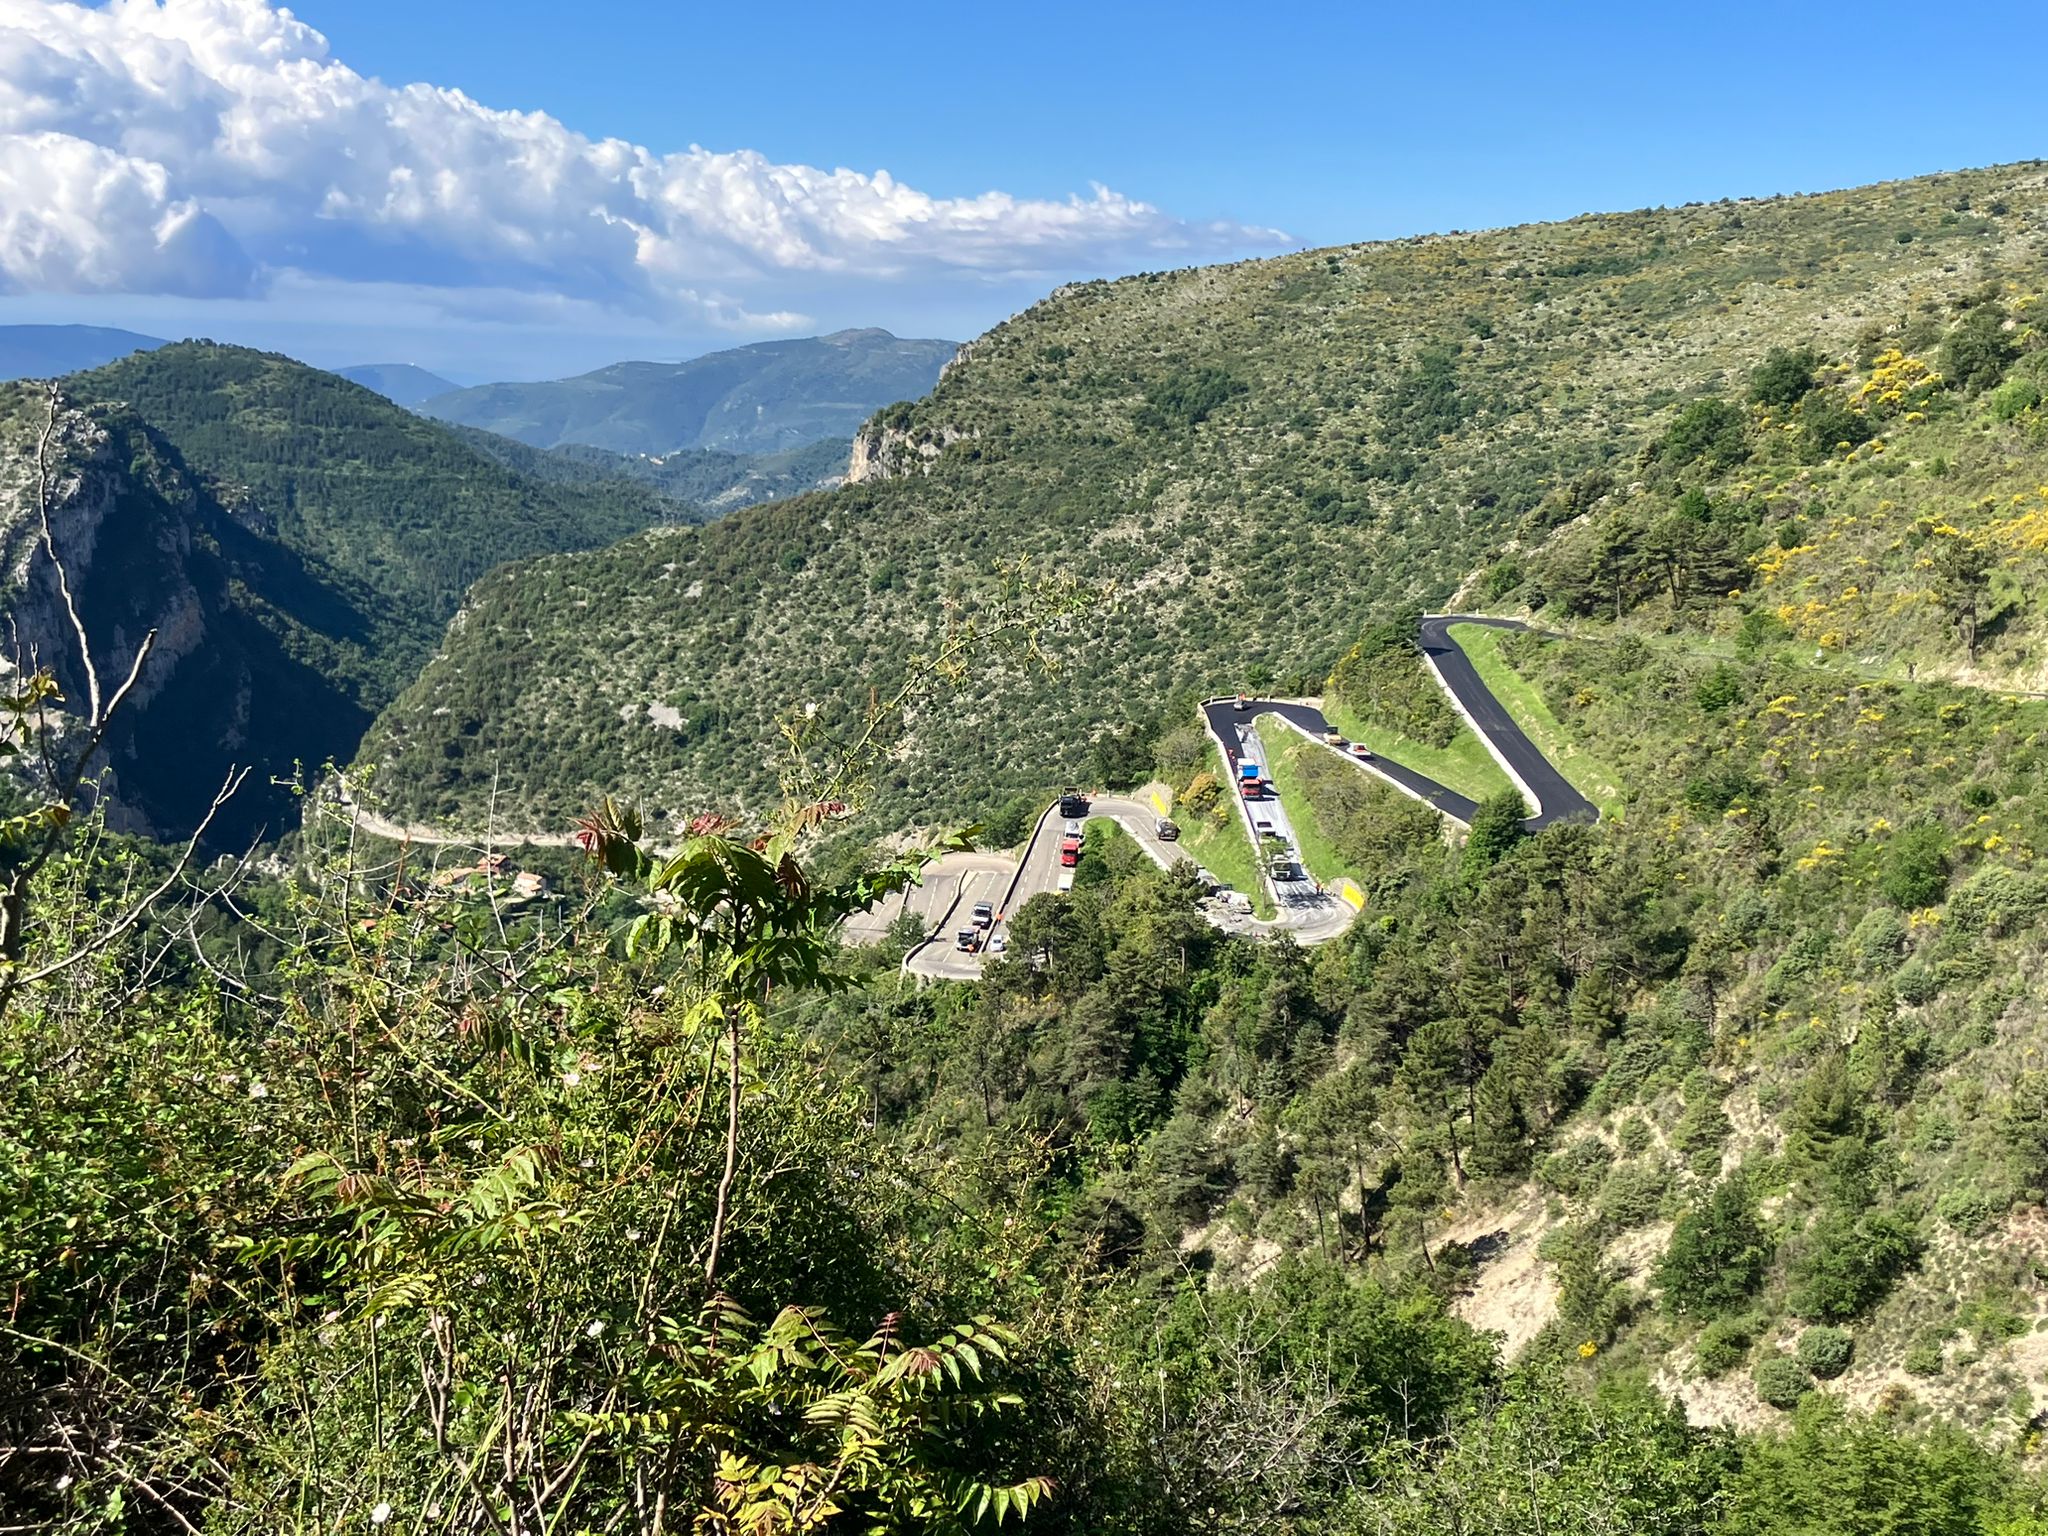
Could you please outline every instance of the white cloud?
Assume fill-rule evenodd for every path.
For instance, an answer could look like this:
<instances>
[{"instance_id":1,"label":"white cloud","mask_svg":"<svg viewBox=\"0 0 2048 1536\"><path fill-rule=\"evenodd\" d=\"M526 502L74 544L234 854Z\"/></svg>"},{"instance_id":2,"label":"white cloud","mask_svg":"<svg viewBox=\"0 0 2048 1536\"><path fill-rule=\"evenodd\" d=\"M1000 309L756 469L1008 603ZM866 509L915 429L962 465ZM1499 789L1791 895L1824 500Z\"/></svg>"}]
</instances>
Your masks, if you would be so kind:
<instances>
[{"instance_id":1,"label":"white cloud","mask_svg":"<svg viewBox=\"0 0 2048 1536\"><path fill-rule=\"evenodd\" d=\"M455 90L366 79L332 57L325 37L265 0L114 0L99 8L50 0L0 0L0 291L248 296L285 272L321 280L526 292L738 328L797 324L776 294L828 282L917 280L946 274L991 280L1235 252L1282 242L1278 231L1182 221L1103 187L1063 200L932 197L889 176L775 163L754 152L659 154L619 140L590 140L544 114L491 110Z\"/></svg>"}]
</instances>

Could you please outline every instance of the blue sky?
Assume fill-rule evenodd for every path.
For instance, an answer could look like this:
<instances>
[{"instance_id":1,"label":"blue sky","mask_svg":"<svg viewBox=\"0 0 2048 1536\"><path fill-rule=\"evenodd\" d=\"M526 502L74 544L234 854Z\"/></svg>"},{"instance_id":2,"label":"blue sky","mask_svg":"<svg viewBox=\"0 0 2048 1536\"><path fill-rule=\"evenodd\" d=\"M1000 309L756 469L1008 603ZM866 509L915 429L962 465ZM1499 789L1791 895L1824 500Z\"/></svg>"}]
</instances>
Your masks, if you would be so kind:
<instances>
[{"instance_id":1,"label":"blue sky","mask_svg":"<svg viewBox=\"0 0 2048 1536\"><path fill-rule=\"evenodd\" d=\"M1313 245L1699 199L1813 190L2048 154L2042 99L1997 65L2002 46L2038 48L2043 12L2024 5L1293 4L1109 3L710 6L625 0L575 7L534 0L307 0L297 6L359 69L459 86L493 105L542 107L587 133L619 135L661 149L754 147L776 159L889 170L931 192L1060 195L1093 179L1187 215L1278 225Z\"/></svg>"},{"instance_id":2,"label":"blue sky","mask_svg":"<svg viewBox=\"0 0 2048 1536\"><path fill-rule=\"evenodd\" d=\"M2038 14L2018 6L1701 7L1106 4L717 7L632 0L301 0L292 25L262 0L180 0L107 9L25 0L47 22L28 49L0 45L0 106L10 83L76 75L31 128L72 138L97 187L134 184L68 216L111 237L13 260L0 228L0 318L64 318L264 340L329 363L401 356L466 377L552 373L634 352L673 355L765 336L875 322L906 333L971 335L1064 279L1323 244L1698 199L1818 189L2048 154L2048 120L1998 59L2038 43ZM222 152L218 129L238 112L262 122L261 151ZM281 56L321 75L318 92L263 82ZM32 204L71 194L8 180L0 151L0 192ZM542 128L465 109L447 91L500 111L547 113Z\"/></svg>"}]
</instances>

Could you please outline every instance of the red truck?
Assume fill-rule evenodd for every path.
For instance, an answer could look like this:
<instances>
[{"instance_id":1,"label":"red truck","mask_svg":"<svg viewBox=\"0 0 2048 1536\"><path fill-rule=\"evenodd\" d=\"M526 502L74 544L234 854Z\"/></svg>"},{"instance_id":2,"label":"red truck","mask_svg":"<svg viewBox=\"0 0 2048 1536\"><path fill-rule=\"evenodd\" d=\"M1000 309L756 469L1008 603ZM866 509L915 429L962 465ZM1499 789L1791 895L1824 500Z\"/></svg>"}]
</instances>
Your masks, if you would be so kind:
<instances>
[{"instance_id":1,"label":"red truck","mask_svg":"<svg viewBox=\"0 0 2048 1536\"><path fill-rule=\"evenodd\" d=\"M1060 844L1060 862L1063 867L1075 867L1078 863L1083 843L1083 834L1078 824L1070 823L1063 834Z\"/></svg>"},{"instance_id":2,"label":"red truck","mask_svg":"<svg viewBox=\"0 0 2048 1536\"><path fill-rule=\"evenodd\" d=\"M1263 790L1262 772L1256 763L1244 762L1239 765L1239 777L1240 791L1242 798L1249 801L1260 798Z\"/></svg>"}]
</instances>

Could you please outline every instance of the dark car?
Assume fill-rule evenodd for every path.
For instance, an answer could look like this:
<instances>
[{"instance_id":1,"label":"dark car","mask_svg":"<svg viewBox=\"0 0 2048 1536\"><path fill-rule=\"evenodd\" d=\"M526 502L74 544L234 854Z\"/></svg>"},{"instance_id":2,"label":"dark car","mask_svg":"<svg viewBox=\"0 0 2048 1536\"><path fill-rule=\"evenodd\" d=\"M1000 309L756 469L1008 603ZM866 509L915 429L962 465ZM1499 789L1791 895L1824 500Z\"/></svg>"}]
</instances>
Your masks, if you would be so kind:
<instances>
[{"instance_id":1,"label":"dark car","mask_svg":"<svg viewBox=\"0 0 2048 1536\"><path fill-rule=\"evenodd\" d=\"M1155 836L1162 841L1176 841L1180 835L1180 830L1176 823L1164 817L1157 820L1155 827Z\"/></svg>"},{"instance_id":2,"label":"dark car","mask_svg":"<svg viewBox=\"0 0 2048 1536\"><path fill-rule=\"evenodd\" d=\"M979 950L981 943L981 936L979 930L971 929L960 930L956 936L956 948L965 952L972 953Z\"/></svg>"}]
</instances>

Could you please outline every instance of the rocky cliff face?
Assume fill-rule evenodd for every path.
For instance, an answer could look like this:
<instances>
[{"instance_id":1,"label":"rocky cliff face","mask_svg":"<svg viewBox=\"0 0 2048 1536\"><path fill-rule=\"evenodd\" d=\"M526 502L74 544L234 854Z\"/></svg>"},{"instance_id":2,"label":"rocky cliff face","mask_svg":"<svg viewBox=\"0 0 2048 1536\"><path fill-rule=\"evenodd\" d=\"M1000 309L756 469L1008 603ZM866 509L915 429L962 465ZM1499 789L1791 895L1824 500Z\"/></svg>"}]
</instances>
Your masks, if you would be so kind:
<instances>
[{"instance_id":1,"label":"rocky cliff face","mask_svg":"<svg viewBox=\"0 0 2048 1536\"><path fill-rule=\"evenodd\" d=\"M346 753L360 729L360 713L284 649L263 624L261 594L279 567L278 551L246 519L233 516L138 417L121 407L86 406L36 387L0 392L0 644L13 666L53 670L71 713L83 715L91 693L87 669L63 590L68 581L103 696L109 698L127 676L147 635L155 642L107 740L104 791L113 823L125 830L172 836L192 826L232 765L252 768L249 787L219 825L226 837L282 830L290 801L268 781L298 760Z\"/></svg>"},{"instance_id":2,"label":"rocky cliff face","mask_svg":"<svg viewBox=\"0 0 2048 1536\"><path fill-rule=\"evenodd\" d=\"M845 484L855 484L896 478L913 473L927 473L946 448L979 435L948 426L906 429L886 424L880 418L870 421L854 438Z\"/></svg>"}]
</instances>

